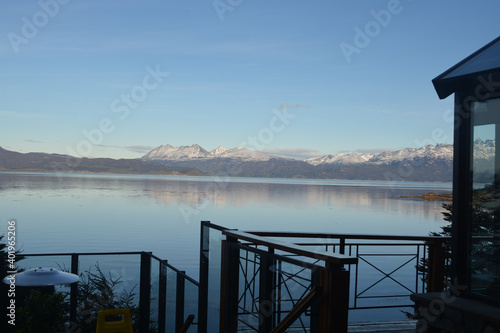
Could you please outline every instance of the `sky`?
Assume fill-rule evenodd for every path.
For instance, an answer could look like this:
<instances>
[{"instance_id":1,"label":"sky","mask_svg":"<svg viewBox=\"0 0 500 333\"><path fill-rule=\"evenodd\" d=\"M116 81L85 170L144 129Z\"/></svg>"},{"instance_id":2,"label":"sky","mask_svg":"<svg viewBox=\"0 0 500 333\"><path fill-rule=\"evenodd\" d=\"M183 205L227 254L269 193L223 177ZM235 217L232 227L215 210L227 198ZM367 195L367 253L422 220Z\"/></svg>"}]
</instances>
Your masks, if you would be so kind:
<instances>
[{"instance_id":1,"label":"sky","mask_svg":"<svg viewBox=\"0 0 500 333\"><path fill-rule=\"evenodd\" d=\"M192 0L104 1L48 0L32 1L2 1L0 12L0 146L12 151L57 153L83 157L138 158L159 145L187 146L197 144L209 151L218 147L234 148L240 146L253 150L294 157L299 159L337 153L371 153L452 142L452 120L453 98L439 99L431 84L433 78L500 35L500 1L428 0L343 1L327 0Z\"/></svg>"}]
</instances>

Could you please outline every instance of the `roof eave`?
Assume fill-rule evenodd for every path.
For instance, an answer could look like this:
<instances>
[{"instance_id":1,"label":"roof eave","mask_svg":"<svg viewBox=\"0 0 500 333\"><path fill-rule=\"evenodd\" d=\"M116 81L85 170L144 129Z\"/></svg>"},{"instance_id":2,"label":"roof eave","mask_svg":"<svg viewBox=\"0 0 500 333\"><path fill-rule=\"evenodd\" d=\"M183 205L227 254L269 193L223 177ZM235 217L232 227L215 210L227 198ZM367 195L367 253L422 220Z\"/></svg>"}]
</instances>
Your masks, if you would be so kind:
<instances>
[{"instance_id":1,"label":"roof eave","mask_svg":"<svg viewBox=\"0 0 500 333\"><path fill-rule=\"evenodd\" d=\"M500 68L496 68L489 70L475 73L468 75L446 79L445 78L448 74L472 59L496 43L500 41L500 37L495 38L495 39L484 46L447 70L432 80L435 89L440 99L444 99L461 88L461 87L470 83L476 81L477 77L485 74L486 73L490 73L499 72Z\"/></svg>"},{"instance_id":2,"label":"roof eave","mask_svg":"<svg viewBox=\"0 0 500 333\"><path fill-rule=\"evenodd\" d=\"M432 80L435 89L440 99L444 99L458 91L469 91L472 93L476 93L476 88L480 86L489 85L484 89L490 90L494 89L496 91L500 90L500 68L495 68L495 69L478 72L468 75L446 79L441 79L441 75Z\"/></svg>"}]
</instances>

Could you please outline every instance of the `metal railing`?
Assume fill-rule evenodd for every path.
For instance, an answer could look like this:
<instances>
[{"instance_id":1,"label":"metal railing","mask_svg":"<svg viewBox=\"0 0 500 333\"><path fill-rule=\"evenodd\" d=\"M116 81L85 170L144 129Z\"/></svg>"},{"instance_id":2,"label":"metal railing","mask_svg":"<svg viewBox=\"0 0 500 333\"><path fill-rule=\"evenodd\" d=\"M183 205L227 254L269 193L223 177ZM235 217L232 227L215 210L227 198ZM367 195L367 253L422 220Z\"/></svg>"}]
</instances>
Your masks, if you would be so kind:
<instances>
[{"instance_id":1,"label":"metal railing","mask_svg":"<svg viewBox=\"0 0 500 333\"><path fill-rule=\"evenodd\" d=\"M428 237L310 233L264 232L246 232L228 229L205 221L201 223L199 282L149 252L77 253L23 254L27 261L41 261L41 257L58 259L70 267L68 271L81 275L84 264L96 259L123 257L116 267L135 263L132 275L125 271L114 272L121 277L134 276L139 287L137 299L139 314L137 324L140 332L175 332L184 331L204 333L211 332L233 332L244 330L260 332L283 332L289 327L306 332L316 332L335 329L341 332L347 330L349 311L410 306L409 295L418 292L443 290L448 259L446 244L450 238L442 237ZM78 287L72 286L70 291L70 321L75 320L78 310L77 297ZM393 294L379 287L390 282L405 292ZM394 263L397 258L402 261L390 269L387 263ZM397 299L399 303L390 304L392 298ZM384 301L373 305L374 300ZM130 278L129 287L133 287Z\"/></svg>"},{"instance_id":2,"label":"metal railing","mask_svg":"<svg viewBox=\"0 0 500 333\"><path fill-rule=\"evenodd\" d=\"M105 257L119 262L118 269L103 269L104 273L111 278L115 275L116 279L125 278L125 282L131 291L135 286L129 281L135 281L138 277L139 293L137 298L138 318L137 327L140 332L174 332L187 331L190 325L198 325L197 321L193 321L193 315L198 307L198 300L193 300L193 295L197 296L199 283L184 272L170 265L167 260L161 259L149 252L101 252L97 253L59 253L37 254L22 254L26 259L20 262L21 266L28 268L26 265L33 261L37 264L33 267L40 266L42 262L45 267L51 258L55 258L49 266L66 266L69 260L70 269L65 269L74 274L80 275L84 272L81 268L81 261L96 260L92 263L101 263ZM70 297L69 323L71 328L77 320L78 312L82 307L78 302L78 283L74 283L70 287L69 293ZM119 256L127 256L126 260L119 261ZM98 314L92 312L92 317ZM130 270L136 271L131 274ZM185 287L196 290L189 290Z\"/></svg>"},{"instance_id":3,"label":"metal railing","mask_svg":"<svg viewBox=\"0 0 500 333\"><path fill-rule=\"evenodd\" d=\"M357 258L318 249L311 249L291 243L279 241L245 232L217 227L215 229L222 234L221 242L220 283L220 317L218 331L223 332L236 332L243 329L259 332L283 332L291 327L307 332L347 331L347 315L349 300L349 271L344 269L344 265L357 264ZM208 222L202 222L202 253L204 269L200 269L200 276L207 275L210 244L207 233L213 225ZM200 283L200 293L208 289L208 279Z\"/></svg>"},{"instance_id":4,"label":"metal railing","mask_svg":"<svg viewBox=\"0 0 500 333\"><path fill-rule=\"evenodd\" d=\"M348 268L353 272L350 310L400 307L412 307L413 305L409 298L411 294L424 292L441 291L445 288L446 272L450 262L449 247L450 237L422 236L332 234L320 233L266 232L253 232L257 235L276 238L295 239L298 245L308 247L322 248L329 252L344 254L358 258L358 264ZM385 282L390 282L399 292L383 290L376 290ZM360 305L360 301L366 301L370 300L378 305ZM316 242L306 242L312 239ZM397 277L398 273L402 277Z\"/></svg>"},{"instance_id":5,"label":"metal railing","mask_svg":"<svg viewBox=\"0 0 500 333\"><path fill-rule=\"evenodd\" d=\"M200 262L200 308L205 313L215 313L214 308L220 309L220 317L217 324L211 314L212 324L208 323L209 331L232 332L241 331L278 332L289 326L305 332L319 331L322 326L343 331L347 328L347 313L355 310L368 311L379 309L413 307L409 296L416 292L441 291L445 287L446 267L449 263L448 247L449 237L432 237L311 233L267 232L245 232L229 229L207 222L202 222ZM219 303L213 301L212 296L210 305L203 301L202 294L207 295L221 294ZM326 289L334 293L329 295L330 303L322 303L320 295ZM320 285L320 274L329 275L330 286ZM206 332L207 322L200 321L199 332ZM329 312L330 321L319 318L332 309L336 307L334 313ZM393 294L394 286L401 289Z\"/></svg>"}]
</instances>

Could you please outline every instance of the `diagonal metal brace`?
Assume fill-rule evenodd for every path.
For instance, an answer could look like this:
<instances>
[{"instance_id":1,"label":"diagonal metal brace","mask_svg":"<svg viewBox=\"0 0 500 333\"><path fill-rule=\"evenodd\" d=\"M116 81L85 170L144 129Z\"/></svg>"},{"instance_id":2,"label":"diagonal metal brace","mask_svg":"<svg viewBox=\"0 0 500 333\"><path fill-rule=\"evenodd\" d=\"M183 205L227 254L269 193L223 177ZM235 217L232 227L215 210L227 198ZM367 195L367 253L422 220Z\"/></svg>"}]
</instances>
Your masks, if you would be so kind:
<instances>
[{"instance_id":1,"label":"diagonal metal brace","mask_svg":"<svg viewBox=\"0 0 500 333\"><path fill-rule=\"evenodd\" d=\"M295 322L296 319L301 316L304 312L310 305L314 301L317 296L317 287L314 287L290 312L270 333L278 333L285 332L288 327Z\"/></svg>"}]
</instances>

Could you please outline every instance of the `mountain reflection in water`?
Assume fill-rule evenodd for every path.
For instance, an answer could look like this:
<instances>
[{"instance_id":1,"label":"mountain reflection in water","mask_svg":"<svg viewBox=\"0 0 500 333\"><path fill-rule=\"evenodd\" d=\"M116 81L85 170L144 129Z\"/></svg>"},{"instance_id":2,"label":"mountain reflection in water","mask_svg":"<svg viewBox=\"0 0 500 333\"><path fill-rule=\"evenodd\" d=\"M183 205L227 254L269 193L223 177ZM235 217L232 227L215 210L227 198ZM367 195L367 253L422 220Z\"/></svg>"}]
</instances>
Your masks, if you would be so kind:
<instances>
[{"instance_id":1,"label":"mountain reflection in water","mask_svg":"<svg viewBox=\"0 0 500 333\"><path fill-rule=\"evenodd\" d=\"M195 269L198 260L199 234L199 221L206 220L228 227L243 230L255 230L414 235L426 235L431 231L438 231L443 224L441 203L400 197L423 194L428 192L447 193L451 192L451 184L419 183L397 183L362 181L273 179L118 175L102 175L23 173L0 173L0 208L1 216L0 233L6 233L8 219L17 219L18 242L26 253L118 251L150 251L183 269Z\"/></svg>"}]
</instances>

